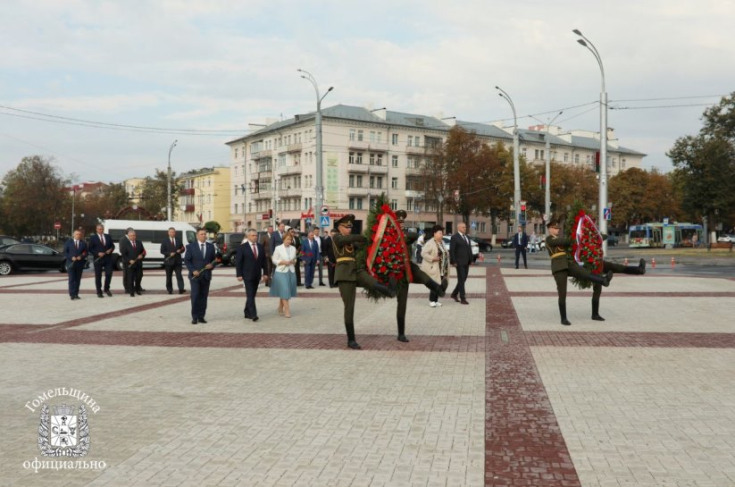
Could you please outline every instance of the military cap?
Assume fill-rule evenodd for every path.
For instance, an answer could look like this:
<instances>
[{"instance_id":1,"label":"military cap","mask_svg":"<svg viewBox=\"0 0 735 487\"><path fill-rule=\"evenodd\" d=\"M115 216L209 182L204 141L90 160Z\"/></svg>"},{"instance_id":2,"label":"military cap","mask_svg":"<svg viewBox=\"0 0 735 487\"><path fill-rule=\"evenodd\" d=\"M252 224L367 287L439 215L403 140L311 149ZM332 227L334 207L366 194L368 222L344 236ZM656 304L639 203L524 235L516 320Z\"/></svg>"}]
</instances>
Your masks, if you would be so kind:
<instances>
[{"instance_id":1,"label":"military cap","mask_svg":"<svg viewBox=\"0 0 735 487\"><path fill-rule=\"evenodd\" d=\"M561 225L561 218L558 216L552 216L546 224L547 227L554 226L560 227Z\"/></svg>"},{"instance_id":2,"label":"military cap","mask_svg":"<svg viewBox=\"0 0 735 487\"><path fill-rule=\"evenodd\" d=\"M404 222L407 216L407 212L404 210L399 210L395 212L396 217L399 222Z\"/></svg>"},{"instance_id":3,"label":"military cap","mask_svg":"<svg viewBox=\"0 0 735 487\"><path fill-rule=\"evenodd\" d=\"M351 214L348 214L343 217L336 222L337 227L338 226L344 226L348 228L352 228L353 227L353 223L355 219L355 215Z\"/></svg>"}]
</instances>

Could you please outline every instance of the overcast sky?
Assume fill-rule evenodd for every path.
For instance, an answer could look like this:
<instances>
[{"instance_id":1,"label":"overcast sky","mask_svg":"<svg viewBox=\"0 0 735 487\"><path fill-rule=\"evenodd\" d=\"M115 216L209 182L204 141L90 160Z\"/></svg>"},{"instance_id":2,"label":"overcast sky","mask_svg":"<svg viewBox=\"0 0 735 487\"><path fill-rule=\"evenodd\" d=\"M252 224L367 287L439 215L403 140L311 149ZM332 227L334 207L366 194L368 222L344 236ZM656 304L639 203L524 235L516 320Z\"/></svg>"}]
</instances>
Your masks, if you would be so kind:
<instances>
[{"instance_id":1,"label":"overcast sky","mask_svg":"<svg viewBox=\"0 0 735 487\"><path fill-rule=\"evenodd\" d=\"M113 2L73 0L4 1L0 18L0 105L44 114L113 124L210 131L198 135L121 131L36 120L37 115L0 108L0 176L16 166L23 156L35 154L53 156L66 174L75 174L78 180L119 181L127 177L144 176L166 166L169 144L179 139L171 160L176 171L230 163L225 142L245 133L248 123L262 123L266 117L289 117L315 109L313 88L295 72L300 67L309 70L324 88L334 86L324 105L341 103L485 122L512 117L511 111L493 88L498 84L512 96L520 116L598 101L601 75L593 55L577 43L571 29L578 28L598 47L605 65L609 100L668 98L664 100L610 102L611 107L697 106L609 111L609 126L614 127L621 145L647 153L643 165L666 171L672 167L665 153L679 136L697 133L704 106L735 90L735 2L714 0L564 1L432 1L260 1L121 0ZM599 113L594 104L568 110L559 118L564 129L599 130ZM521 127L538 123L531 118L522 118Z\"/></svg>"}]
</instances>

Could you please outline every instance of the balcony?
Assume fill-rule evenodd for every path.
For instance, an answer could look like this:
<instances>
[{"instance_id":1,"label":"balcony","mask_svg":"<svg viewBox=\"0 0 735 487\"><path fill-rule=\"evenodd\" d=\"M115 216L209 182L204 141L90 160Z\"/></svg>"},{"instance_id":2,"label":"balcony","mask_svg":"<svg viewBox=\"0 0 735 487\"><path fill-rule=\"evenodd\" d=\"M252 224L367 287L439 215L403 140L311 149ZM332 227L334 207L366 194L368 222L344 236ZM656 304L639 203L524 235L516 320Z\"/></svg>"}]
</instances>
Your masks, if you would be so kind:
<instances>
[{"instance_id":1,"label":"balcony","mask_svg":"<svg viewBox=\"0 0 735 487\"><path fill-rule=\"evenodd\" d=\"M419 176L423 175L424 168L419 166L420 167L414 166L410 166L406 168L406 175L412 175Z\"/></svg>"},{"instance_id":2,"label":"balcony","mask_svg":"<svg viewBox=\"0 0 735 487\"><path fill-rule=\"evenodd\" d=\"M193 196L195 193L195 188L185 188L180 190L180 195L183 196Z\"/></svg>"},{"instance_id":3,"label":"balcony","mask_svg":"<svg viewBox=\"0 0 735 487\"><path fill-rule=\"evenodd\" d=\"M278 190L277 195L278 198L283 199L294 198L298 197L300 198L303 190L300 188L284 189Z\"/></svg>"},{"instance_id":4,"label":"balcony","mask_svg":"<svg viewBox=\"0 0 735 487\"><path fill-rule=\"evenodd\" d=\"M287 166L283 167L280 171L280 175L283 176L295 174L301 174L302 172L302 166L300 165L293 165L291 166Z\"/></svg>"},{"instance_id":5,"label":"balcony","mask_svg":"<svg viewBox=\"0 0 735 487\"><path fill-rule=\"evenodd\" d=\"M366 196L373 193L377 194L377 190L370 190L369 188L365 187L348 187L347 190L347 194L351 196Z\"/></svg>"},{"instance_id":6,"label":"balcony","mask_svg":"<svg viewBox=\"0 0 735 487\"><path fill-rule=\"evenodd\" d=\"M266 169L258 172L257 180L258 179L267 178L271 178L272 176L272 170L270 169Z\"/></svg>"},{"instance_id":7,"label":"balcony","mask_svg":"<svg viewBox=\"0 0 735 487\"><path fill-rule=\"evenodd\" d=\"M387 165L368 165L368 172L371 174L380 174L378 175L386 174L388 173L388 169Z\"/></svg>"},{"instance_id":8,"label":"balcony","mask_svg":"<svg viewBox=\"0 0 735 487\"><path fill-rule=\"evenodd\" d=\"M195 205L191 204L187 205L183 205L183 208L184 212L188 213L196 211L195 210Z\"/></svg>"},{"instance_id":9,"label":"balcony","mask_svg":"<svg viewBox=\"0 0 735 487\"><path fill-rule=\"evenodd\" d=\"M273 192L270 190L261 190L257 193L253 193L251 194L250 199L255 200L271 200L273 197Z\"/></svg>"},{"instance_id":10,"label":"balcony","mask_svg":"<svg viewBox=\"0 0 735 487\"><path fill-rule=\"evenodd\" d=\"M367 173L370 166L366 164L348 164L348 172L357 173Z\"/></svg>"},{"instance_id":11,"label":"balcony","mask_svg":"<svg viewBox=\"0 0 735 487\"><path fill-rule=\"evenodd\" d=\"M388 143L378 142L359 141L355 140L349 140L348 143L348 148L352 150L370 152L387 152L389 147Z\"/></svg>"},{"instance_id":12,"label":"balcony","mask_svg":"<svg viewBox=\"0 0 735 487\"><path fill-rule=\"evenodd\" d=\"M286 148L285 152L289 153L300 152L302 151L302 142L297 142L299 143L295 143L287 145Z\"/></svg>"},{"instance_id":13,"label":"balcony","mask_svg":"<svg viewBox=\"0 0 735 487\"><path fill-rule=\"evenodd\" d=\"M409 154L423 155L425 152L426 148L425 146L407 145L406 148L406 153Z\"/></svg>"},{"instance_id":14,"label":"balcony","mask_svg":"<svg viewBox=\"0 0 735 487\"><path fill-rule=\"evenodd\" d=\"M251 158L254 160L260 160L260 159L272 157L274 151L270 150L262 150L258 152L251 154Z\"/></svg>"},{"instance_id":15,"label":"balcony","mask_svg":"<svg viewBox=\"0 0 735 487\"><path fill-rule=\"evenodd\" d=\"M413 190L406 190L405 193L407 198L416 199L423 199L424 197L424 193L423 191Z\"/></svg>"}]
</instances>

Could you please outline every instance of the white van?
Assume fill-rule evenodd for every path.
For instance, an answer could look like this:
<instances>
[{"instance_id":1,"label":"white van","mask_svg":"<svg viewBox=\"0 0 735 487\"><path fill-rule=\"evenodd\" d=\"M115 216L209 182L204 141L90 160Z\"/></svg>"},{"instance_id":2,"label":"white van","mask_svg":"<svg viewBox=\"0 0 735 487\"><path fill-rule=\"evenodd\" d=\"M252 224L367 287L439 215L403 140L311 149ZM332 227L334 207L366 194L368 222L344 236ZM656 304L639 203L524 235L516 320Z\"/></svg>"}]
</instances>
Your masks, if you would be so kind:
<instances>
[{"instance_id":1,"label":"white van","mask_svg":"<svg viewBox=\"0 0 735 487\"><path fill-rule=\"evenodd\" d=\"M144 244L146 255L144 262L157 262L163 264L164 257L160 252L160 246L164 239L168 238L168 229L172 227L176 230L176 235L186 244L196 240L196 229L187 223L181 222L159 221L129 220L111 220L104 221L105 233L109 234L116 246L116 250L113 254L114 267L122 271L122 263L119 252L120 247L119 242L126 234L128 228L133 228L136 232L136 238Z\"/></svg>"}]
</instances>

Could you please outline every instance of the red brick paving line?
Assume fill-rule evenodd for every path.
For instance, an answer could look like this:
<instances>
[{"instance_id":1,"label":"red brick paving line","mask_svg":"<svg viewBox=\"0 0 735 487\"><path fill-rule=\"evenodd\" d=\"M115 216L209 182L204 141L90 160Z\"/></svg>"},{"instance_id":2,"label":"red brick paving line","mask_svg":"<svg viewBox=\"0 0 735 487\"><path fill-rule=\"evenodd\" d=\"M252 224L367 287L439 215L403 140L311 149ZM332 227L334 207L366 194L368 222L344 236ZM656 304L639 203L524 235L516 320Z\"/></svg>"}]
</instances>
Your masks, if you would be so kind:
<instances>
[{"instance_id":1,"label":"red brick paving line","mask_svg":"<svg viewBox=\"0 0 735 487\"><path fill-rule=\"evenodd\" d=\"M525 334L530 346L561 347L627 347L634 348L638 347L655 348L735 348L735 333L706 333L656 332L554 332L530 331Z\"/></svg>"},{"instance_id":2,"label":"red brick paving line","mask_svg":"<svg viewBox=\"0 0 735 487\"><path fill-rule=\"evenodd\" d=\"M648 292L644 291L636 292L608 292L603 292L603 297L643 297L647 298L654 297L659 297L663 298L670 297L735 297L735 292ZM555 297L559 296L555 290L550 292L509 292L511 297ZM566 296L572 296L591 297L591 292L576 291L574 292L568 292Z\"/></svg>"},{"instance_id":3,"label":"red brick paving line","mask_svg":"<svg viewBox=\"0 0 735 487\"><path fill-rule=\"evenodd\" d=\"M486 410L485 433L485 486L580 487L580 483L565 442L513 305L502 275L499 268L488 268L486 279L487 284L486 325Z\"/></svg>"}]
</instances>

